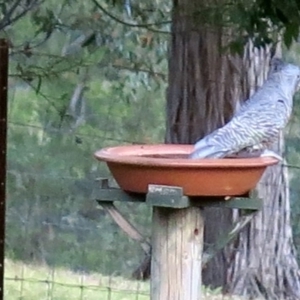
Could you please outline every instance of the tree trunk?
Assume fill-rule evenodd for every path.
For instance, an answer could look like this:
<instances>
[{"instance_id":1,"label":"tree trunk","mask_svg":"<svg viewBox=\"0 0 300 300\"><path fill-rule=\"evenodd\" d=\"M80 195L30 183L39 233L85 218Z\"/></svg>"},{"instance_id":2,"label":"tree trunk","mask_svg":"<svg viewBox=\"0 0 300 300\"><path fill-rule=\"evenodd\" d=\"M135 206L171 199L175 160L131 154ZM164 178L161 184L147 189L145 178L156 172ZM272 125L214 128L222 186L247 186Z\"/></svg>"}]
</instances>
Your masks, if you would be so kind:
<instances>
[{"instance_id":1,"label":"tree trunk","mask_svg":"<svg viewBox=\"0 0 300 300\"><path fill-rule=\"evenodd\" d=\"M241 233L235 243L228 248L232 256L227 262L228 266L227 279L227 287L229 292L244 295L250 295L254 297L263 296L267 299L300 299L300 281L299 270L296 258L296 254L293 242L290 219L289 185L287 168L280 165L268 169L261 180L257 189L259 196L264 200L264 206L262 212L260 212L247 229ZM273 148L282 150L283 139Z\"/></svg>"},{"instance_id":2,"label":"tree trunk","mask_svg":"<svg viewBox=\"0 0 300 300\"><path fill-rule=\"evenodd\" d=\"M265 79L268 71L271 54L271 49L255 50L250 41L244 52L244 56L230 55L219 50L230 40L230 31L219 28L202 28L194 22L190 16L193 9L202 5L205 0L197 0L189 1L187 6L185 0L174 0L172 36L169 57L169 85L167 93L167 122L166 143L193 143L200 138L226 123L231 117L240 100L247 99ZM287 171L280 166L276 166L269 169L265 174L258 188L259 195L264 199L264 209L247 228L239 236L233 244L227 247L212 260L203 272L203 284L215 287L222 286L227 292L255 296L263 295L272 299L282 298L287 299L300 299L300 292L298 266L295 258L290 221L289 200ZM239 212L221 209L205 209L206 226L205 231L205 240L207 244L212 243L223 233L238 216ZM273 146L278 149L280 145Z\"/></svg>"}]
</instances>

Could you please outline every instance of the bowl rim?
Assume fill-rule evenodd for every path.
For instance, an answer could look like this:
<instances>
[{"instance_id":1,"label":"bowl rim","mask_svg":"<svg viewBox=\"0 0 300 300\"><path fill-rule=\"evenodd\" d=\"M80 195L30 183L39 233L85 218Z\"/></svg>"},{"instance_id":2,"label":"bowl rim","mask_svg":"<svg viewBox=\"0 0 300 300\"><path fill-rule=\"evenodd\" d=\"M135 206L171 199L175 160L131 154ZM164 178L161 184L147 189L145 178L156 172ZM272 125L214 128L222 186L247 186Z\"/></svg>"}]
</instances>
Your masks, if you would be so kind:
<instances>
[{"instance_id":1,"label":"bowl rim","mask_svg":"<svg viewBox=\"0 0 300 300\"><path fill-rule=\"evenodd\" d=\"M185 144L135 144L133 145L123 145L111 147L106 147L96 151L93 156L98 160L116 164L154 167L177 168L227 168L231 169L256 168L261 168L277 164L279 161L274 157L240 158L212 159L185 159L181 158L174 160L166 158L152 158L134 154L136 152L146 151L148 155L171 154L190 154L193 148L193 145Z\"/></svg>"}]
</instances>

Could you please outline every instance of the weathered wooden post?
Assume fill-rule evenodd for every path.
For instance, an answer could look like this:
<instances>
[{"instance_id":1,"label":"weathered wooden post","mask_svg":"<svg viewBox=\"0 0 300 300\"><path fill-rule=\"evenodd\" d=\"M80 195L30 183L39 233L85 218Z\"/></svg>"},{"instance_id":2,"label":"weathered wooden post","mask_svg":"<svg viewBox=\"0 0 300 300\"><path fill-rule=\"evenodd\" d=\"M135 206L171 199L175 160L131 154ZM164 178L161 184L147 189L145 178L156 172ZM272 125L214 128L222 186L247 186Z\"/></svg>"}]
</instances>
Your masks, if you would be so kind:
<instances>
[{"instance_id":1,"label":"weathered wooden post","mask_svg":"<svg viewBox=\"0 0 300 300\"><path fill-rule=\"evenodd\" d=\"M201 300L201 276L202 268L214 255L234 238L251 220L255 214L262 206L260 199L250 197L249 191L254 188L267 166L277 164L277 160L270 158L254 158L243 160L235 159L196 161L182 159L182 154L189 154L192 148L186 145L136 145L104 149L95 153L97 159L106 161L114 177L121 188L116 185L110 185L107 179L100 180L100 186L93 191L92 198L102 205L126 234L140 243L147 256L151 255L151 300ZM203 241L204 221L201 209L208 206L241 209L245 212L229 231L220 237L216 244L210 247L203 254ZM113 204L114 201L129 202L143 202L153 208L151 245L141 235L122 215ZM176 159L174 153L181 157Z\"/></svg>"},{"instance_id":2,"label":"weathered wooden post","mask_svg":"<svg viewBox=\"0 0 300 300\"><path fill-rule=\"evenodd\" d=\"M0 39L0 300L4 299L4 293L3 289L4 285L4 267L5 233L5 216L6 182L6 157L7 123L7 99L8 77L8 45L5 39Z\"/></svg>"},{"instance_id":3,"label":"weathered wooden post","mask_svg":"<svg viewBox=\"0 0 300 300\"><path fill-rule=\"evenodd\" d=\"M181 188L163 186L149 185L148 194L146 202L153 206L152 225L152 239L151 282L151 300L182 299L199 300L201 296L201 282L204 222L201 208L193 206L187 207L187 203Z\"/></svg>"},{"instance_id":4,"label":"weathered wooden post","mask_svg":"<svg viewBox=\"0 0 300 300\"><path fill-rule=\"evenodd\" d=\"M204 223L200 207L192 207L181 209L153 207L152 236L151 289L151 300L164 300L168 299L180 300L182 299L199 300L201 296L201 282L203 242L203 233Z\"/></svg>"}]
</instances>

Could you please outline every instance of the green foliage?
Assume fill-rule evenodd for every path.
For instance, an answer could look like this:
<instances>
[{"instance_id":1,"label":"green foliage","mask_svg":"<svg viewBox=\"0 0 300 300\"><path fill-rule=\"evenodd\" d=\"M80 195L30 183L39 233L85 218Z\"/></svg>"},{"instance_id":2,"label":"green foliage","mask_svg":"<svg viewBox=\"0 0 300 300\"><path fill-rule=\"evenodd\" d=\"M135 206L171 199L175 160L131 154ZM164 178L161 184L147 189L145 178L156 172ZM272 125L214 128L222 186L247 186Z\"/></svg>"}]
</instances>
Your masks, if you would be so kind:
<instances>
[{"instance_id":1,"label":"green foliage","mask_svg":"<svg viewBox=\"0 0 300 300\"><path fill-rule=\"evenodd\" d=\"M107 167L93 159L93 152L102 147L125 143L143 143L162 141L164 132L164 104L167 42L166 37L155 36L147 30L135 28L128 32L127 27L96 11L90 2L58 2L53 0L42 4L5 30L11 44L8 155L8 193L6 255L14 260L33 261L55 267L62 266L75 270L90 272L95 271L107 274L116 271L129 276L143 257L141 249L118 229L113 222L90 198L90 192L96 184L95 178L109 175ZM145 228L145 234L149 234L149 209L143 206L122 208L131 221ZM74 95L83 86L79 96ZM112 12L119 13L117 6Z\"/></svg>"},{"instance_id":2,"label":"green foliage","mask_svg":"<svg viewBox=\"0 0 300 300\"><path fill-rule=\"evenodd\" d=\"M254 2L248 12L245 8L244 12L245 20L249 19L246 25L246 30L249 35L254 37L254 39L258 45L265 43L267 44L275 41L270 34L279 33L282 31L285 45L289 48L292 44L292 42L297 40L299 36L300 20L300 8L299 4L296 0L287 2L283 6L281 1L275 0L260 0ZM248 13L248 19L246 16ZM261 37L258 36L259 33Z\"/></svg>"},{"instance_id":3,"label":"green foliage","mask_svg":"<svg viewBox=\"0 0 300 300\"><path fill-rule=\"evenodd\" d=\"M91 202L89 191L95 186L94 179L100 176L109 176L105 165L97 162L92 156L93 151L105 146L121 143L124 137L134 141L138 141L154 135L153 129L145 124L141 119L135 120L134 115L140 116L145 104L138 101L130 105L120 99L112 99L113 93L108 89L102 93L100 86L91 84L88 96L94 117L72 133L66 121L60 128L57 112L30 89L17 89L10 103L9 116L10 123L8 151L8 200L7 237L7 255L12 258L27 261L35 260L52 265L63 265L75 269L92 270L108 274L114 269L130 275L141 257L141 250L117 229L109 217L87 202ZM149 219L145 213L146 207L134 208L129 213L131 219L147 226ZM146 116L158 118L159 114L155 116L145 111ZM107 99L111 99L112 103L107 103Z\"/></svg>"}]
</instances>

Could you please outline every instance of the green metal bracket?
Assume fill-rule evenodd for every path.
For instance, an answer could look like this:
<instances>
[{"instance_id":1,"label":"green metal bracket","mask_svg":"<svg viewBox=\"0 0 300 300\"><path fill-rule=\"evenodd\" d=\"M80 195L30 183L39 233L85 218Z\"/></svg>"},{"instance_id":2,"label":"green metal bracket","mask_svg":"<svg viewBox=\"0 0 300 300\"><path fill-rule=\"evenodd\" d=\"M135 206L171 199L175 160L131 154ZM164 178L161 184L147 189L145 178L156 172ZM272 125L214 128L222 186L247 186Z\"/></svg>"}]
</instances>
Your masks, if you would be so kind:
<instances>
[{"instance_id":1,"label":"green metal bracket","mask_svg":"<svg viewBox=\"0 0 300 300\"><path fill-rule=\"evenodd\" d=\"M183 193L182 188L173 186L172 187L168 186L154 185L149 185L148 189L148 193L147 193L145 198L146 200L146 204L153 206L175 208L184 208L190 206L190 202L188 197L184 196Z\"/></svg>"},{"instance_id":2,"label":"green metal bracket","mask_svg":"<svg viewBox=\"0 0 300 300\"><path fill-rule=\"evenodd\" d=\"M141 243L141 245L148 256L149 254L149 246L140 235L138 231L127 221L123 218L113 205L114 201L137 203L144 203L151 206L180 209L193 206L200 207L219 207L244 210L244 214L234 223L228 232L221 235L215 244L209 246L203 254L203 267L223 248L234 239L241 230L247 226L254 217L258 211L262 209L263 201L252 191L242 196L227 199L224 197L189 197L184 195L181 187L171 186L167 186L150 184L148 188L148 192L145 194L132 193L126 192L120 189L115 182L111 182L107 179L99 179L99 187L93 190L92 195L92 199L97 201L101 205L110 213L113 218L128 235Z\"/></svg>"},{"instance_id":3,"label":"green metal bracket","mask_svg":"<svg viewBox=\"0 0 300 300\"><path fill-rule=\"evenodd\" d=\"M216 242L208 247L203 254L202 259L202 267L206 265L209 261L215 257L215 255L232 241L233 241L236 236L251 222L257 213L257 211L252 211L248 210L241 216L240 216L239 220L236 221L227 232L220 235Z\"/></svg>"},{"instance_id":4,"label":"green metal bracket","mask_svg":"<svg viewBox=\"0 0 300 300\"><path fill-rule=\"evenodd\" d=\"M175 208L185 208L193 206L202 207L218 207L256 211L262 209L262 201L253 195L249 195L227 199L223 197L189 197L184 195L181 187L157 185L149 185L147 194L128 193L122 190L115 185L110 183L107 179L101 179L99 182L99 188L93 190L92 199L96 199L99 203L119 201L122 202L140 202L151 206Z\"/></svg>"}]
</instances>

